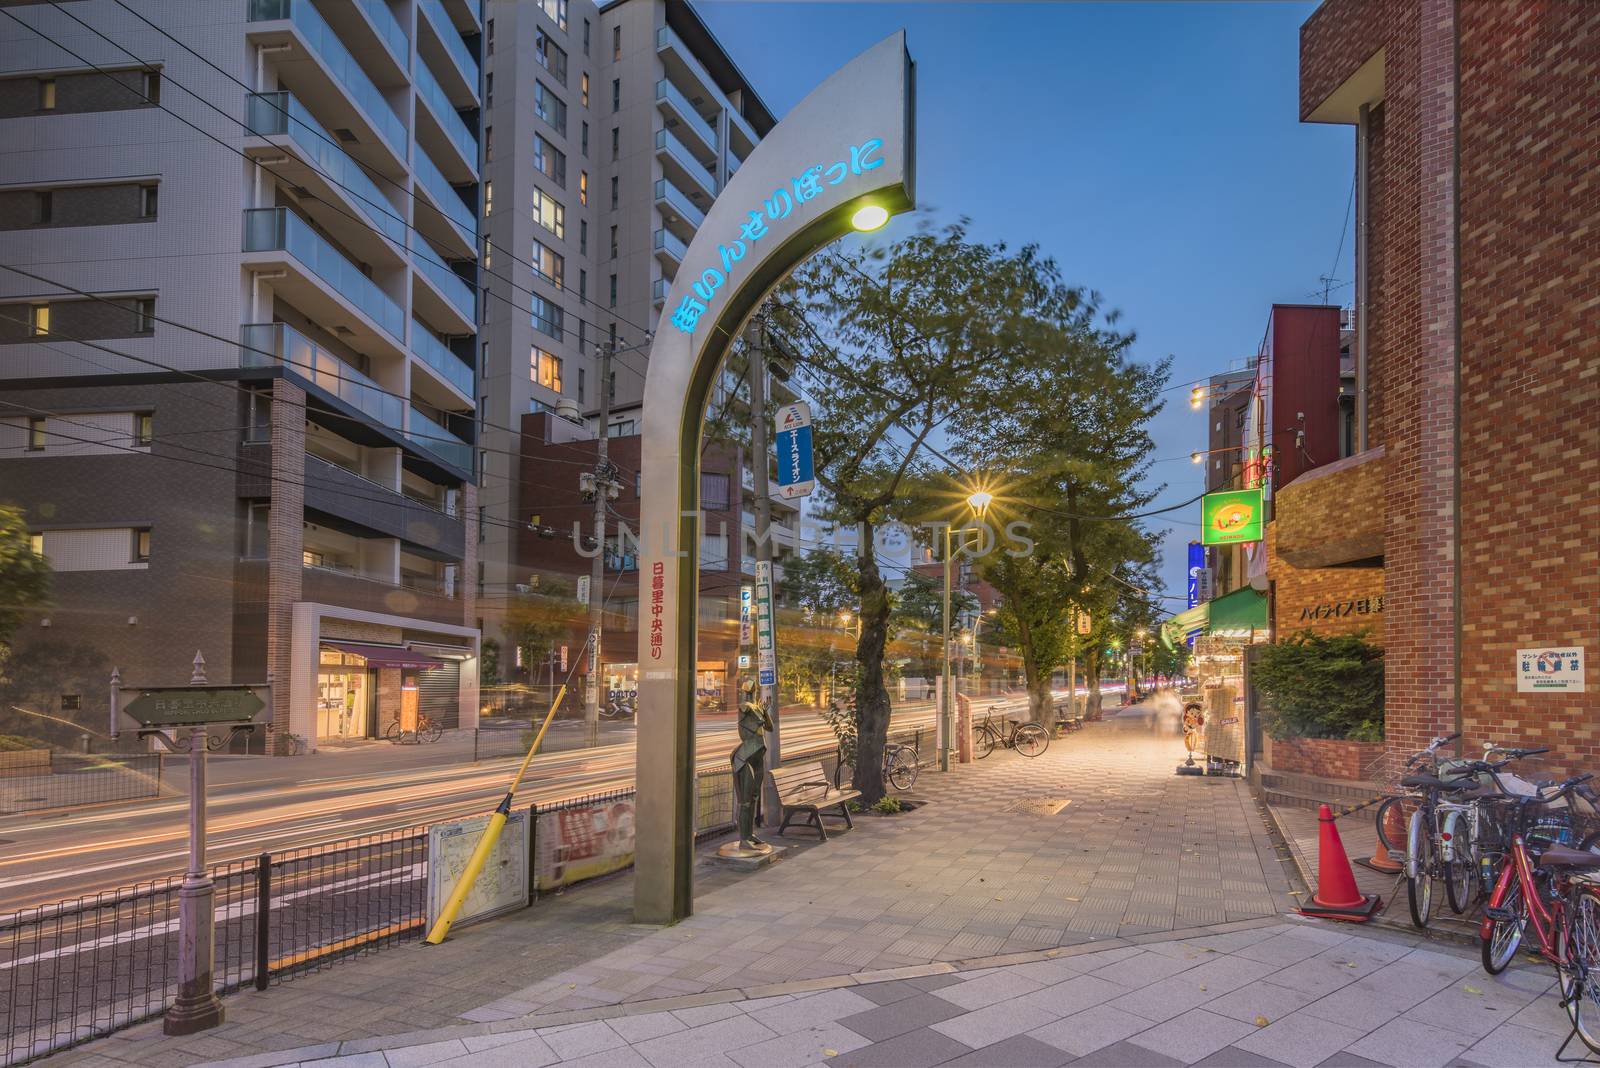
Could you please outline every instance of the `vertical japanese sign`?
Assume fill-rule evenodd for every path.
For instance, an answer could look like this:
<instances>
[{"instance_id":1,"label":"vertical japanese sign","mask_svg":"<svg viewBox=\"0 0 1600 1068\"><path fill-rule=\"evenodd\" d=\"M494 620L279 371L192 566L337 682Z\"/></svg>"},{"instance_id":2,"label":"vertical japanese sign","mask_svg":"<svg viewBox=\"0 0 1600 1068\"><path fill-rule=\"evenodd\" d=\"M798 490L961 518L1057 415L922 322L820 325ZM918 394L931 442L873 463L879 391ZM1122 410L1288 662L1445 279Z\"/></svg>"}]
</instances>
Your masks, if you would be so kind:
<instances>
[{"instance_id":1,"label":"vertical japanese sign","mask_svg":"<svg viewBox=\"0 0 1600 1068\"><path fill-rule=\"evenodd\" d=\"M775 637L771 593L772 567L770 562L758 561L755 566L756 635L757 653L758 683L764 687L776 685Z\"/></svg>"},{"instance_id":2,"label":"vertical japanese sign","mask_svg":"<svg viewBox=\"0 0 1600 1068\"><path fill-rule=\"evenodd\" d=\"M652 565L650 601L649 645L651 660L660 660L662 655L664 631L665 589L665 563L658 561Z\"/></svg>"},{"instance_id":3,"label":"vertical japanese sign","mask_svg":"<svg viewBox=\"0 0 1600 1068\"><path fill-rule=\"evenodd\" d=\"M809 495L815 488L810 408L805 402L786 405L778 409L775 416L776 435L775 440L779 493L785 500Z\"/></svg>"},{"instance_id":4,"label":"vertical japanese sign","mask_svg":"<svg viewBox=\"0 0 1600 1068\"><path fill-rule=\"evenodd\" d=\"M739 643L741 647L749 645L753 642L754 631L753 618L754 588L750 585L741 586L739 610Z\"/></svg>"},{"instance_id":5,"label":"vertical japanese sign","mask_svg":"<svg viewBox=\"0 0 1600 1068\"><path fill-rule=\"evenodd\" d=\"M576 584L576 599L579 604L588 605L590 596L590 576L584 575L578 577Z\"/></svg>"},{"instance_id":6,"label":"vertical japanese sign","mask_svg":"<svg viewBox=\"0 0 1600 1068\"><path fill-rule=\"evenodd\" d=\"M1199 588L1200 582L1200 573L1205 569L1205 547L1199 542L1190 541L1188 547L1187 608L1195 608L1201 601Z\"/></svg>"}]
</instances>

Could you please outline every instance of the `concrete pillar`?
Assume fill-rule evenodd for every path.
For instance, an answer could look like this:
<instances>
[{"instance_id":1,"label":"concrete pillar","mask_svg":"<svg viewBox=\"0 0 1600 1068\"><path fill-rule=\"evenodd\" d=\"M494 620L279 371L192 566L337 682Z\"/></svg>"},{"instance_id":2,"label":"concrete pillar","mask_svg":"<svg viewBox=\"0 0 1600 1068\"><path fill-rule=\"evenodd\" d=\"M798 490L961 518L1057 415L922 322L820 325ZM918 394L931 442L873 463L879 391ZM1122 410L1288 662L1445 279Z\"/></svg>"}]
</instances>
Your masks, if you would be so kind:
<instances>
[{"instance_id":1,"label":"concrete pillar","mask_svg":"<svg viewBox=\"0 0 1600 1068\"><path fill-rule=\"evenodd\" d=\"M305 390L280 377L273 381L270 442L271 500L268 527L267 630L267 667L278 684L273 687L271 721L275 732L291 732L292 693L289 683L293 659L293 610L302 593L305 440Z\"/></svg>"}]
</instances>

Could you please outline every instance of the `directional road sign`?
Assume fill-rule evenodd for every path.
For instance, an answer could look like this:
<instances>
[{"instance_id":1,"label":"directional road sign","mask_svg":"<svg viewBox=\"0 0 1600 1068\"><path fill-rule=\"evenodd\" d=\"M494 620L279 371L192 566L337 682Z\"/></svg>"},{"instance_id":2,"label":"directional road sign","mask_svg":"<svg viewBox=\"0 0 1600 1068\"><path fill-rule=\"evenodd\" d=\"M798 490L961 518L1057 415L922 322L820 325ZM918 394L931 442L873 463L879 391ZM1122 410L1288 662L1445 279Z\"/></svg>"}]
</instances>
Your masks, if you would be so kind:
<instances>
[{"instance_id":1,"label":"directional road sign","mask_svg":"<svg viewBox=\"0 0 1600 1068\"><path fill-rule=\"evenodd\" d=\"M179 687L142 689L122 710L143 729L226 723L249 723L265 706L265 702L252 686L196 685Z\"/></svg>"}]
</instances>

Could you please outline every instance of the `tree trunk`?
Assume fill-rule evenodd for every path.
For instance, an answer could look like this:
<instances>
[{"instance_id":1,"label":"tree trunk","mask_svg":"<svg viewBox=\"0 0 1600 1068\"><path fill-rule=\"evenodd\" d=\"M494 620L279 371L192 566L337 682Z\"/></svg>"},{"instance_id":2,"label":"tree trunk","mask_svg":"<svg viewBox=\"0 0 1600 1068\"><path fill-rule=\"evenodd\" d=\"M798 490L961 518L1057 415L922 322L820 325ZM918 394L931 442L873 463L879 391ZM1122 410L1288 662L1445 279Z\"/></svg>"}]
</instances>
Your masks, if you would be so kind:
<instances>
[{"instance_id":1,"label":"tree trunk","mask_svg":"<svg viewBox=\"0 0 1600 1068\"><path fill-rule=\"evenodd\" d=\"M1085 683L1087 690L1085 705L1085 718L1096 718L1101 714L1102 708L1100 686L1101 655L1098 649L1090 649L1085 658Z\"/></svg>"},{"instance_id":2,"label":"tree trunk","mask_svg":"<svg viewBox=\"0 0 1600 1068\"><path fill-rule=\"evenodd\" d=\"M882 769L891 709L883 672L889 610L889 594L877 564L870 534L865 532L861 538L858 560L861 629L856 651L858 670L856 701L858 729L858 749L852 785L862 793L862 804L869 806L885 795Z\"/></svg>"}]
</instances>

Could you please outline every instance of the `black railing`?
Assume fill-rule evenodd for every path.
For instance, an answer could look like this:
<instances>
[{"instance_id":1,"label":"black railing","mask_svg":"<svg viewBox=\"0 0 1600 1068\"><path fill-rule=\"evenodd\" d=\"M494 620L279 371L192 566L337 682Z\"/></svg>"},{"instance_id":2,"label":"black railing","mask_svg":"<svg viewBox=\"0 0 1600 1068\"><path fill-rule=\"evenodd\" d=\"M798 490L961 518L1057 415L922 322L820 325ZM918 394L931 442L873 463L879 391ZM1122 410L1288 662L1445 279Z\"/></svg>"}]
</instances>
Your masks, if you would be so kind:
<instances>
[{"instance_id":1,"label":"black railing","mask_svg":"<svg viewBox=\"0 0 1600 1068\"><path fill-rule=\"evenodd\" d=\"M160 754L73 754L49 752L47 761L22 763L12 760L0 774L0 816L68 807L151 798L160 795L163 760Z\"/></svg>"}]
</instances>

